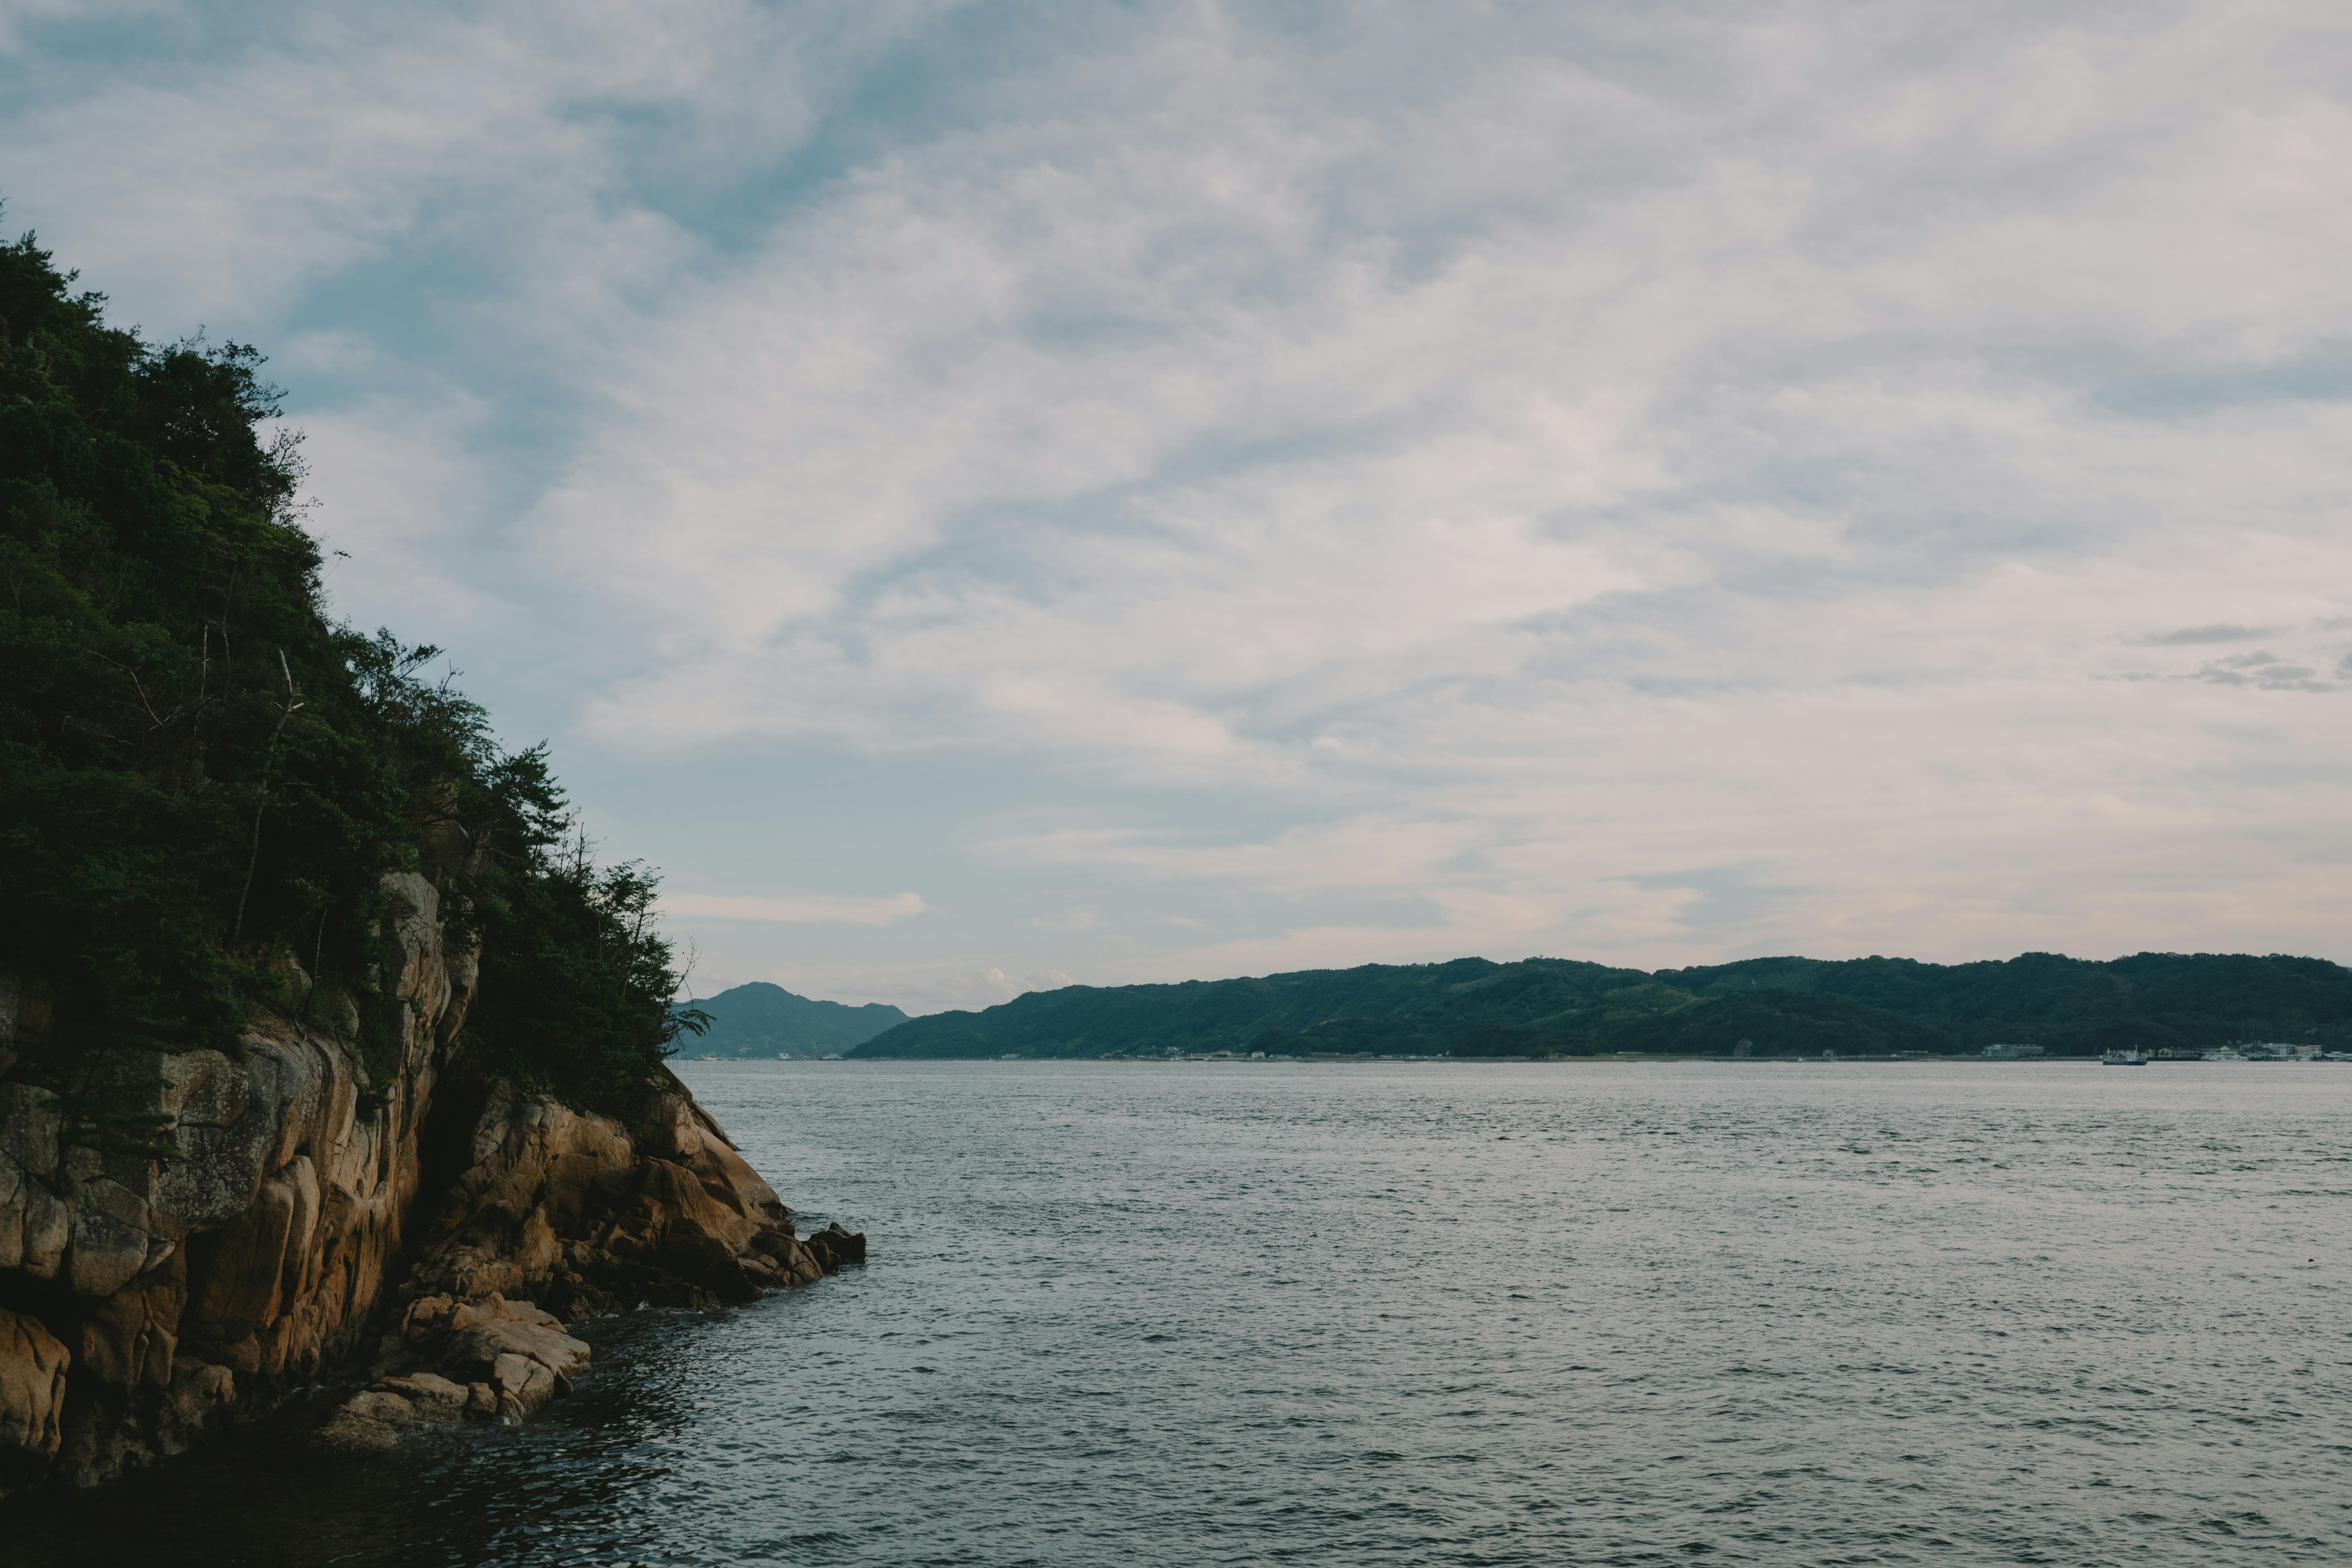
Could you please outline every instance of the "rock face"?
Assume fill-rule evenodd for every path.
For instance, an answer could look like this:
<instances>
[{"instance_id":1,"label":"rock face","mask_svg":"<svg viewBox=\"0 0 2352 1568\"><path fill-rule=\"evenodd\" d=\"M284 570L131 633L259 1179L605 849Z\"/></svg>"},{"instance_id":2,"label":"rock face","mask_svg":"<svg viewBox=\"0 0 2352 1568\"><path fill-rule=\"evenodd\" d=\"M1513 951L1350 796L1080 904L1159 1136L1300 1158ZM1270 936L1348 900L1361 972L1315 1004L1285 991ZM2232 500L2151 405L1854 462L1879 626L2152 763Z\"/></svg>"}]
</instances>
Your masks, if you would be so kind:
<instances>
[{"instance_id":1,"label":"rock face","mask_svg":"<svg viewBox=\"0 0 2352 1568\"><path fill-rule=\"evenodd\" d=\"M386 1338L387 1354L370 1386L343 1405L312 1436L316 1447L355 1455L383 1450L414 1429L469 1420L517 1422L570 1387L589 1364L589 1346L564 1333L558 1319L527 1302L509 1302L495 1295L479 1303L457 1303L446 1296L428 1297L413 1303L398 1331Z\"/></svg>"},{"instance_id":2,"label":"rock face","mask_svg":"<svg viewBox=\"0 0 2352 1568\"><path fill-rule=\"evenodd\" d=\"M373 1082L358 1044L361 1018L333 1028L258 1019L235 1055L118 1052L100 1069L163 1125L174 1158L107 1152L76 1132L75 1107L26 1084L0 1084L0 1493L45 1479L88 1485L189 1447L222 1425L268 1413L300 1389L374 1358L373 1383L321 1432L331 1445L364 1447L410 1426L466 1417L518 1419L577 1376L587 1352L557 1323L644 1303L710 1305L812 1279L863 1255L863 1237L794 1237L788 1212L674 1078L650 1088L646 1111L629 1127L481 1083L464 1068L460 1031L476 977L472 954L445 951L432 885L414 875L388 879L412 913L387 934L382 965L392 993L372 1025L392 1042L384 1082ZM0 1001L13 1036L16 988L0 982Z\"/></svg>"},{"instance_id":3,"label":"rock face","mask_svg":"<svg viewBox=\"0 0 2352 1568\"><path fill-rule=\"evenodd\" d=\"M467 1420L517 1421L568 1389L588 1363L588 1346L562 1332L562 1323L646 1305L709 1307L753 1300L768 1289L811 1282L865 1255L865 1238L834 1226L804 1241L796 1237L790 1212L676 1079L666 1079L631 1127L494 1088L473 1124L472 1163L440 1196L419 1237L416 1260L394 1295L399 1323L379 1342L370 1384L316 1434L322 1447L348 1452L373 1452L419 1426Z\"/></svg>"},{"instance_id":4,"label":"rock face","mask_svg":"<svg viewBox=\"0 0 2352 1568\"><path fill-rule=\"evenodd\" d=\"M33 1477L53 1460L59 1448L69 1351L37 1321L14 1312L0 1311L0 1448L20 1477Z\"/></svg>"},{"instance_id":5,"label":"rock face","mask_svg":"<svg viewBox=\"0 0 2352 1568\"><path fill-rule=\"evenodd\" d=\"M633 1127L494 1089L476 1121L470 1166L443 1194L424 1228L405 1296L525 1297L571 1319L646 1304L698 1307L751 1300L767 1289L814 1280L824 1263L795 1237L790 1213L675 1078L655 1090Z\"/></svg>"}]
</instances>

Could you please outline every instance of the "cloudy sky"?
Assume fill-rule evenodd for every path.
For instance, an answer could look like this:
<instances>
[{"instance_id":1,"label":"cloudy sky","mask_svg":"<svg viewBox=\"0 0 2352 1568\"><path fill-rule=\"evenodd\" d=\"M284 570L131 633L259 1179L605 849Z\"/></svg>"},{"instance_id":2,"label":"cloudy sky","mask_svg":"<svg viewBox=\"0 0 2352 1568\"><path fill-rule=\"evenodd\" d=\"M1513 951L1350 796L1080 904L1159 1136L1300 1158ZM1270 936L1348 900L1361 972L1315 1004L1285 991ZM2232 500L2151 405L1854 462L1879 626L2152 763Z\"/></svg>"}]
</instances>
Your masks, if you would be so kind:
<instances>
[{"instance_id":1,"label":"cloudy sky","mask_svg":"<svg viewBox=\"0 0 2352 1568\"><path fill-rule=\"evenodd\" d=\"M2026 951L2275 950L2352 956L2352 10L2329 3L1113 4L221 5L0 0L0 196L130 322L258 342L308 442L342 612L444 646L516 742L546 738L608 854L659 863L703 993L750 979L921 1011L1000 1000L1024 987L1540 952L1651 967L1774 952L1969 959Z\"/></svg>"}]
</instances>

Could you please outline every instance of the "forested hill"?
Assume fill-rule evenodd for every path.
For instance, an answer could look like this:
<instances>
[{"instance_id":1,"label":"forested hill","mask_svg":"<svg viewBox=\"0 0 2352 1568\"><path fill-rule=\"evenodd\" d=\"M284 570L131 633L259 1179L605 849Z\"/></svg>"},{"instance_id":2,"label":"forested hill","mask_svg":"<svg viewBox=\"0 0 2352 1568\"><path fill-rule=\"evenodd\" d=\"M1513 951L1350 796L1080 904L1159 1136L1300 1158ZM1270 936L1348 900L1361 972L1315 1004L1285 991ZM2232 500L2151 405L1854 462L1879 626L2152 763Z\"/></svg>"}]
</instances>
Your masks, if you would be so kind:
<instances>
[{"instance_id":1,"label":"forested hill","mask_svg":"<svg viewBox=\"0 0 2352 1568\"><path fill-rule=\"evenodd\" d=\"M721 1058L767 1058L840 1053L908 1020L907 1015L896 1006L873 1002L860 1006L803 997L771 983L751 982L687 1005L705 1014L709 1021L693 1053Z\"/></svg>"},{"instance_id":2,"label":"forested hill","mask_svg":"<svg viewBox=\"0 0 2352 1568\"><path fill-rule=\"evenodd\" d=\"M1726 1055L1742 1038L1759 1054L1966 1050L1999 1041L2041 1044L2055 1053L2090 1055L2114 1046L2203 1046L2249 1038L2352 1044L2352 969L2320 958L2147 953L2101 962L2031 952L2014 959L1947 966L1880 957L1836 962L1786 957L1654 973L1541 957L1505 964L1476 958L1418 966L1375 965L1221 981L1034 992L980 1013L948 1013L913 1019L846 1053L866 1058L1158 1056L1174 1050L1545 1056L1629 1051Z\"/></svg>"},{"instance_id":3,"label":"forested hill","mask_svg":"<svg viewBox=\"0 0 2352 1568\"><path fill-rule=\"evenodd\" d=\"M1841 962L1779 958L1658 973L1657 980L1703 995L1724 996L1757 991L1794 989L1839 997L1948 1031L1969 1047L2000 1040L2030 1042L2085 1055L2114 1047L2205 1046L2249 1039L2352 1043L2352 968L2323 959L2281 955L2142 953L2109 961L2084 961L2047 953L1949 966L1879 957Z\"/></svg>"}]
</instances>

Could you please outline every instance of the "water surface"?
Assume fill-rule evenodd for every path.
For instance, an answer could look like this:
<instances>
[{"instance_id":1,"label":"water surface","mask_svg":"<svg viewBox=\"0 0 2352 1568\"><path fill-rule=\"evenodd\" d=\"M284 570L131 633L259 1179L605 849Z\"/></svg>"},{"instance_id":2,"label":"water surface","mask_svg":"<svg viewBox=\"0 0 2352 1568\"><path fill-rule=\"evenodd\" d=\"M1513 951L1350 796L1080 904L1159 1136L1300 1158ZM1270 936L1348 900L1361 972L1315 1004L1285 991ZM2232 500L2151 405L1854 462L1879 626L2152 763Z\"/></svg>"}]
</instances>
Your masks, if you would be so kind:
<instances>
[{"instance_id":1,"label":"water surface","mask_svg":"<svg viewBox=\"0 0 2352 1568\"><path fill-rule=\"evenodd\" d=\"M2345 1245L2352 1173L2352 1068L2193 1064L2122 1070L2076 1064L1067 1064L1061 1063L684 1063L688 1080L805 1219L868 1232L869 1266L720 1317L650 1313L594 1327L597 1367L578 1394L522 1429L457 1432L356 1472L248 1447L167 1467L78 1510L24 1519L13 1563L95 1563L162 1548L176 1564L1260 1563L2340 1563L2352 1560L2352 1361Z\"/></svg>"}]
</instances>

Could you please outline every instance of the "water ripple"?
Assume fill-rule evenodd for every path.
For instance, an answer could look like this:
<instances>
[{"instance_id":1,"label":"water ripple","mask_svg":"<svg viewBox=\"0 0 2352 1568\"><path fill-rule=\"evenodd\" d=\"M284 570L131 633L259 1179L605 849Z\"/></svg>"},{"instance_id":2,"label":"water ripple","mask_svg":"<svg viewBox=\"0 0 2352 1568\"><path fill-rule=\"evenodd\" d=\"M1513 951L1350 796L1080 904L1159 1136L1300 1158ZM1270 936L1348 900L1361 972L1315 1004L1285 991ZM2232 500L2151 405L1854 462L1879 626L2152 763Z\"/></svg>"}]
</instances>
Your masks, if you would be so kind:
<instances>
[{"instance_id":1,"label":"water ripple","mask_svg":"<svg viewBox=\"0 0 2352 1568\"><path fill-rule=\"evenodd\" d=\"M652 1312L593 1327L597 1368L573 1396L523 1430L457 1433L362 1472L318 1468L254 1447L163 1469L90 1509L34 1511L11 1564L115 1563L162 1538L185 1565L1091 1563L2338 1563L2352 1560L2352 1523L2336 1479L2352 1444L2341 1165L2352 1141L2352 1072L2291 1067L1595 1065L696 1064L692 1063L689 1080L782 1193L873 1237L869 1267L719 1318Z\"/></svg>"}]
</instances>

